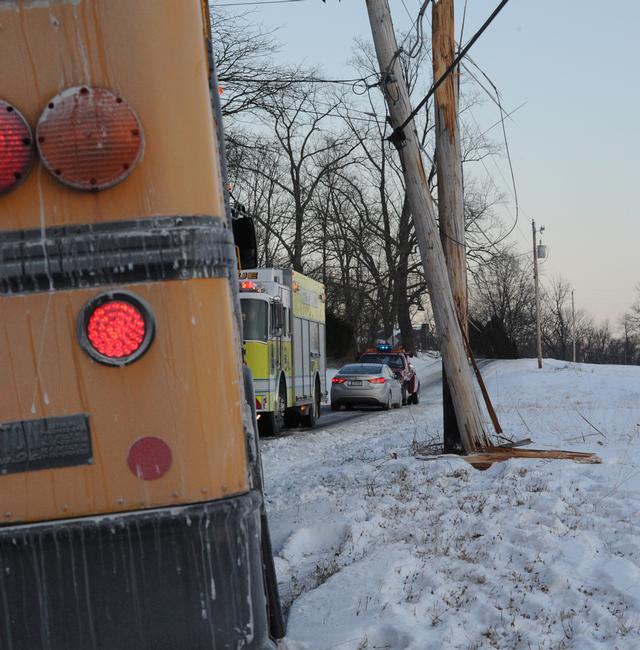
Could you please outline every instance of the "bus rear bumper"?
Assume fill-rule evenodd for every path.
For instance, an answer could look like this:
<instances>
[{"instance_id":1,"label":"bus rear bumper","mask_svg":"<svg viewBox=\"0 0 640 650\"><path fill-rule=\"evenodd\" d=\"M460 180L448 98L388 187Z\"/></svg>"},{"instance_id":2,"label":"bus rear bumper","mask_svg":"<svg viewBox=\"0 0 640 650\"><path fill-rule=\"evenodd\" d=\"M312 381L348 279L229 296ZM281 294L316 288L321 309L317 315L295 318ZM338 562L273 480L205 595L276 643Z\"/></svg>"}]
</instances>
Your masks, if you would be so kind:
<instances>
[{"instance_id":1,"label":"bus rear bumper","mask_svg":"<svg viewBox=\"0 0 640 650\"><path fill-rule=\"evenodd\" d=\"M195 505L56 522L0 528L0 650L215 650L220 649L275 650L275 644L269 639L260 540L260 493L253 493Z\"/></svg>"}]
</instances>

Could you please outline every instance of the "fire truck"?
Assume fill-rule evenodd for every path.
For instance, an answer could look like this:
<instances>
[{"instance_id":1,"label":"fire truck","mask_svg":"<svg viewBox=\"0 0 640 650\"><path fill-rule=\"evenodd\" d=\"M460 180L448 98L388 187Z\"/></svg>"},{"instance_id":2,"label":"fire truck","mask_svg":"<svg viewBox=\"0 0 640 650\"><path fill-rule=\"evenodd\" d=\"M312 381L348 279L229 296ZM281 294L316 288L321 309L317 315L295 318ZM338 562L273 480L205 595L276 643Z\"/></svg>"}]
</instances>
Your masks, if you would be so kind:
<instances>
[{"instance_id":1,"label":"fire truck","mask_svg":"<svg viewBox=\"0 0 640 650\"><path fill-rule=\"evenodd\" d=\"M255 395L255 403L261 434L266 435L277 435L284 426L296 426L313 427L320 415L320 403L325 394L326 356L325 333L325 290L322 284L296 271L271 268L241 270L239 274L240 298L243 322L243 347L245 359L252 372Z\"/></svg>"},{"instance_id":2,"label":"fire truck","mask_svg":"<svg viewBox=\"0 0 640 650\"><path fill-rule=\"evenodd\" d=\"M0 462L0 650L189 650L233 648L273 650L284 635L265 511L252 389L240 353L242 319L238 305L237 257L251 259L254 247L237 244L252 237L251 222L231 221L227 203L220 111L206 0L0 0L0 82Z\"/></svg>"}]
</instances>

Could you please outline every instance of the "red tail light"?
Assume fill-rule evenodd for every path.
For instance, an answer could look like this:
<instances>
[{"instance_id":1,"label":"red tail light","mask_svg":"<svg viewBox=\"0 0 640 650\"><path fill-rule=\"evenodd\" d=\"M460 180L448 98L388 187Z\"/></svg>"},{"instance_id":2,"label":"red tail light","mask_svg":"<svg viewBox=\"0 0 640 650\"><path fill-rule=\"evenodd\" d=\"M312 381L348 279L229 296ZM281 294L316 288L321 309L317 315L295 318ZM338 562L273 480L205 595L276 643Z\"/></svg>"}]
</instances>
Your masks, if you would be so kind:
<instances>
[{"instance_id":1,"label":"red tail light","mask_svg":"<svg viewBox=\"0 0 640 650\"><path fill-rule=\"evenodd\" d=\"M142 128L135 112L124 100L107 89L84 87L70 87L49 101L39 120L36 131L37 144L43 164L62 183L81 190L100 190L113 186L126 178L141 158L144 146Z\"/></svg>"},{"instance_id":2,"label":"red tail light","mask_svg":"<svg viewBox=\"0 0 640 650\"><path fill-rule=\"evenodd\" d=\"M135 360L144 354L152 341L154 332L154 321L150 310L140 299L126 292L118 292L111 294L103 294L90 302L81 313L79 321L79 337L82 346L91 357L100 362L110 365L124 365Z\"/></svg>"},{"instance_id":3,"label":"red tail light","mask_svg":"<svg viewBox=\"0 0 640 650\"><path fill-rule=\"evenodd\" d=\"M11 105L0 100L0 194L10 190L20 183L27 175L32 163L33 155L33 141L30 127L20 112Z\"/></svg>"},{"instance_id":4,"label":"red tail light","mask_svg":"<svg viewBox=\"0 0 640 650\"><path fill-rule=\"evenodd\" d=\"M385 379L382 377L376 377L378 378L373 378L368 380L369 383L376 384L383 384L385 383Z\"/></svg>"},{"instance_id":5,"label":"red tail light","mask_svg":"<svg viewBox=\"0 0 640 650\"><path fill-rule=\"evenodd\" d=\"M334 376L332 379L332 383L335 384L341 384L346 382L346 379L341 377Z\"/></svg>"},{"instance_id":6,"label":"red tail light","mask_svg":"<svg viewBox=\"0 0 640 650\"><path fill-rule=\"evenodd\" d=\"M100 353L108 357L119 358L129 356L138 350L144 338L146 328L144 318L140 312L132 305L124 301L114 301L106 303L95 309L89 318L87 329L87 337L94 348Z\"/></svg>"}]
</instances>

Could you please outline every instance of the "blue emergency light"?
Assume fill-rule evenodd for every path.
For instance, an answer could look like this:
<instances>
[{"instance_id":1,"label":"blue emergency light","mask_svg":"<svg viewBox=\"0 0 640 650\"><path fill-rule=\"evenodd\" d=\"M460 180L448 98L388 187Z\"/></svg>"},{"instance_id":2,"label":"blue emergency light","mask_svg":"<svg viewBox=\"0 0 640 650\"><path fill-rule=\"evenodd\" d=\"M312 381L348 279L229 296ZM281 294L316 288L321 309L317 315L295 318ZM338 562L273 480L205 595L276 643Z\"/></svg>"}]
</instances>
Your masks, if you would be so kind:
<instances>
[{"instance_id":1,"label":"blue emergency light","mask_svg":"<svg viewBox=\"0 0 640 650\"><path fill-rule=\"evenodd\" d=\"M387 343L388 344L381 344L377 345L377 350L380 352L387 352L392 350L392 345Z\"/></svg>"}]
</instances>

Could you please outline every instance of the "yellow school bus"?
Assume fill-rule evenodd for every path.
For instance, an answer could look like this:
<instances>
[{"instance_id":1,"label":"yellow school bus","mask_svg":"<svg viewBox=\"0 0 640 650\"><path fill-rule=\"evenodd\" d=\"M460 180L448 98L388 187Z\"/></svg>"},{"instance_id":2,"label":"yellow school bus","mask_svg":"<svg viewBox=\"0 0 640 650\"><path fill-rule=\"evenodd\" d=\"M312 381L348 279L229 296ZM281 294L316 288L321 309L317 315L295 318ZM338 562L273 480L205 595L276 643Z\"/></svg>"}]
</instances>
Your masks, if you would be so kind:
<instances>
[{"instance_id":1,"label":"yellow school bus","mask_svg":"<svg viewBox=\"0 0 640 650\"><path fill-rule=\"evenodd\" d=\"M231 225L226 215L219 119L215 119L216 82L210 52L207 5L199 0L0 0L0 350L0 650L275 648L271 638L282 634L261 489L254 421L245 399L237 293L237 264Z\"/></svg>"}]
</instances>

